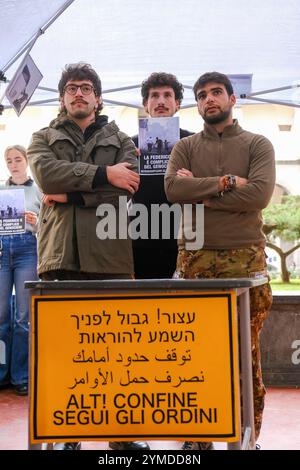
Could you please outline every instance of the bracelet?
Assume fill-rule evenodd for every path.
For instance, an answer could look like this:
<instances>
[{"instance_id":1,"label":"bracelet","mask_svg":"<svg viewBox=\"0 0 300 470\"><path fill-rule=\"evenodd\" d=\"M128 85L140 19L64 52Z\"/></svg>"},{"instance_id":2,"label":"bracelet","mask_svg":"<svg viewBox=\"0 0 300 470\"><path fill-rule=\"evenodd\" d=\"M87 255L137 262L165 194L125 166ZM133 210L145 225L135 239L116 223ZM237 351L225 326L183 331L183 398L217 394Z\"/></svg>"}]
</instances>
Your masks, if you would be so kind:
<instances>
[{"instance_id":1,"label":"bracelet","mask_svg":"<svg viewBox=\"0 0 300 470\"><path fill-rule=\"evenodd\" d=\"M223 197L224 193L230 191L236 187L236 176L234 175L229 174L222 177L224 186L223 190L218 192L217 196L219 197Z\"/></svg>"},{"instance_id":2,"label":"bracelet","mask_svg":"<svg viewBox=\"0 0 300 470\"><path fill-rule=\"evenodd\" d=\"M229 175L225 175L224 180L224 192L230 191L236 187L236 177L235 175L227 174Z\"/></svg>"}]
</instances>

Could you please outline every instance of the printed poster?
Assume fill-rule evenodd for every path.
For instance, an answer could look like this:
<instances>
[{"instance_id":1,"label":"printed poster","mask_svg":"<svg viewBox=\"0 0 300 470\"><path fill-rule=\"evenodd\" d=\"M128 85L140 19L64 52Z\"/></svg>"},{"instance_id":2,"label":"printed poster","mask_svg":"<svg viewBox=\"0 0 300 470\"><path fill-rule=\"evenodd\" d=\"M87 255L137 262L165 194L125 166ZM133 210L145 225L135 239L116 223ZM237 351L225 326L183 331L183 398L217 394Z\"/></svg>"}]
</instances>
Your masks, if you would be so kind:
<instances>
[{"instance_id":1,"label":"printed poster","mask_svg":"<svg viewBox=\"0 0 300 470\"><path fill-rule=\"evenodd\" d=\"M22 62L8 86L5 94L8 100L19 117L23 110L26 106L41 80L43 76L37 67L30 55L27 55Z\"/></svg>"},{"instance_id":2,"label":"printed poster","mask_svg":"<svg viewBox=\"0 0 300 470\"><path fill-rule=\"evenodd\" d=\"M166 171L167 165L171 151L173 147L180 137L179 124L179 117L162 117L160 118L143 118L139 119L139 146L141 153L139 160L139 171L140 175L164 175Z\"/></svg>"},{"instance_id":3,"label":"printed poster","mask_svg":"<svg viewBox=\"0 0 300 470\"><path fill-rule=\"evenodd\" d=\"M25 193L23 188L15 188L13 189L0 189L0 235L11 235L25 233Z\"/></svg>"}]
</instances>

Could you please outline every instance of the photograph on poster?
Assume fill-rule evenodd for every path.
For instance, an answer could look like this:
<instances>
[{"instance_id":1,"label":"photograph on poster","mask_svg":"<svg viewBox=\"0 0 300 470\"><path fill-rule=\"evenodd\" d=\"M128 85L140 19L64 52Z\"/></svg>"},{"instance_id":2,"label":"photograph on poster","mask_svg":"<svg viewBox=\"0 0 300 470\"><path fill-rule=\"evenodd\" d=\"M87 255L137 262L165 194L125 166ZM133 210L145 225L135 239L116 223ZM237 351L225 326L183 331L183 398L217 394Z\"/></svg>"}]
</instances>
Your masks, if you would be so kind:
<instances>
[{"instance_id":1,"label":"photograph on poster","mask_svg":"<svg viewBox=\"0 0 300 470\"><path fill-rule=\"evenodd\" d=\"M161 174L165 173L167 164L172 148L179 139L179 117L162 117L160 118L143 118L139 119L139 147L141 154L139 159L140 167L140 174L146 175Z\"/></svg>"},{"instance_id":2,"label":"photograph on poster","mask_svg":"<svg viewBox=\"0 0 300 470\"><path fill-rule=\"evenodd\" d=\"M22 62L20 66L17 70L13 78L7 88L5 93L8 100L19 117L26 106L38 85L43 77L43 76L30 56L31 55L27 55Z\"/></svg>"},{"instance_id":3,"label":"photograph on poster","mask_svg":"<svg viewBox=\"0 0 300 470\"><path fill-rule=\"evenodd\" d=\"M24 233L25 231L25 196L24 189L20 188L16 189L0 189L0 235L10 235Z\"/></svg>"}]
</instances>

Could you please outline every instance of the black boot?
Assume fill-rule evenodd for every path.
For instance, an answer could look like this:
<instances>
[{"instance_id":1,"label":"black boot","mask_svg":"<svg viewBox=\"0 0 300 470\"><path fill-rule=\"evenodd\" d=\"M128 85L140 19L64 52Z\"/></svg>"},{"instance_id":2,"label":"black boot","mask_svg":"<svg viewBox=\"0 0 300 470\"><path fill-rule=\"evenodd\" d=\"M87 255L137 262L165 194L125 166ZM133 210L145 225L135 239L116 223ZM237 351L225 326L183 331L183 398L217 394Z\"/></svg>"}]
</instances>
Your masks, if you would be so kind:
<instances>
[{"instance_id":1,"label":"black boot","mask_svg":"<svg viewBox=\"0 0 300 470\"><path fill-rule=\"evenodd\" d=\"M182 450L215 450L212 442L204 442L198 441L200 442L191 441L187 441L183 443Z\"/></svg>"},{"instance_id":2,"label":"black boot","mask_svg":"<svg viewBox=\"0 0 300 470\"><path fill-rule=\"evenodd\" d=\"M114 450L121 450L119 451L126 450L142 450L140 451L150 450L150 448L147 442L139 441L112 441L110 442L109 443L109 447Z\"/></svg>"}]
</instances>

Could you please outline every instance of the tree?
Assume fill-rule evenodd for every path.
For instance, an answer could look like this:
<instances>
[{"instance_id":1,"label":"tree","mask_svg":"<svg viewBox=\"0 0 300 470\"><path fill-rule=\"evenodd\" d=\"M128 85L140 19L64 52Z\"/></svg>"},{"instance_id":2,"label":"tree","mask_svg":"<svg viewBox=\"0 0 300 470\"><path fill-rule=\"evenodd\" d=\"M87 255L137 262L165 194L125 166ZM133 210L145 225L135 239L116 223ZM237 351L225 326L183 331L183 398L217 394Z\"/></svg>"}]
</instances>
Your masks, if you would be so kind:
<instances>
[{"instance_id":1,"label":"tree","mask_svg":"<svg viewBox=\"0 0 300 470\"><path fill-rule=\"evenodd\" d=\"M281 273L282 281L288 283L290 279L290 274L286 265L286 258L300 247L300 196L283 196L280 204L270 204L267 208L263 210L264 226L264 231L267 237L267 246L276 251L280 257L281 263ZM276 243L276 238L278 237L284 241L297 242L292 248L285 252Z\"/></svg>"}]
</instances>

